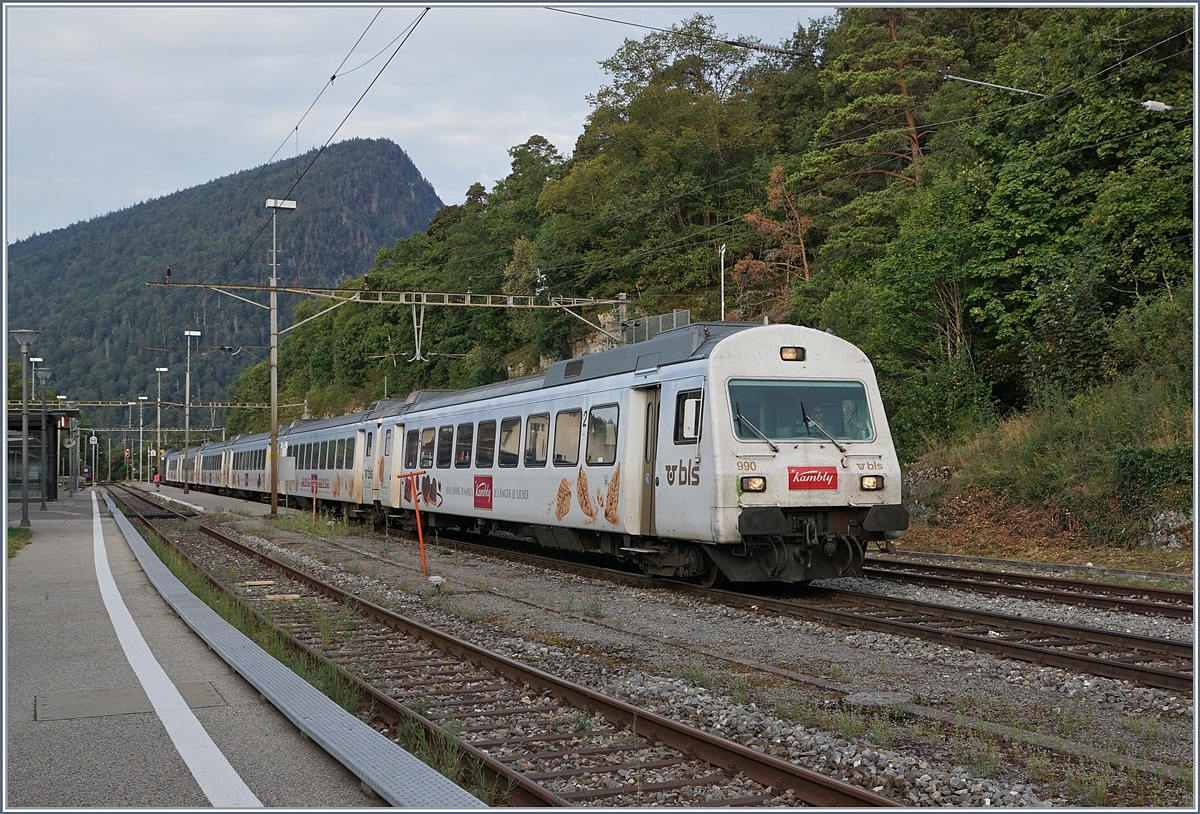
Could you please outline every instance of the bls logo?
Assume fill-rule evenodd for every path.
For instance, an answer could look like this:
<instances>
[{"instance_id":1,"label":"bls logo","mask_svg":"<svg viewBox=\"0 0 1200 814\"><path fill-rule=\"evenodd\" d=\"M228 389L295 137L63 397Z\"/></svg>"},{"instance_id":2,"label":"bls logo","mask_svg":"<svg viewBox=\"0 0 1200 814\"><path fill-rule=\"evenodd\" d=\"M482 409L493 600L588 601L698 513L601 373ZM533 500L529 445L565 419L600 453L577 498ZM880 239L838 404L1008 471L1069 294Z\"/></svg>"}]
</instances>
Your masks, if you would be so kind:
<instances>
[{"instance_id":1,"label":"bls logo","mask_svg":"<svg viewBox=\"0 0 1200 814\"><path fill-rule=\"evenodd\" d=\"M700 478L699 461L686 462L682 460L677 465L665 465L668 484L673 486L676 482L676 476L678 472L679 485L684 486L698 486L700 483Z\"/></svg>"},{"instance_id":2,"label":"bls logo","mask_svg":"<svg viewBox=\"0 0 1200 814\"><path fill-rule=\"evenodd\" d=\"M857 463L858 470L863 471L863 470L870 471L879 471L884 469L883 463L870 461L863 463Z\"/></svg>"},{"instance_id":3,"label":"bls logo","mask_svg":"<svg viewBox=\"0 0 1200 814\"><path fill-rule=\"evenodd\" d=\"M474 508L479 509L492 510L493 504L492 476L474 476Z\"/></svg>"}]
</instances>

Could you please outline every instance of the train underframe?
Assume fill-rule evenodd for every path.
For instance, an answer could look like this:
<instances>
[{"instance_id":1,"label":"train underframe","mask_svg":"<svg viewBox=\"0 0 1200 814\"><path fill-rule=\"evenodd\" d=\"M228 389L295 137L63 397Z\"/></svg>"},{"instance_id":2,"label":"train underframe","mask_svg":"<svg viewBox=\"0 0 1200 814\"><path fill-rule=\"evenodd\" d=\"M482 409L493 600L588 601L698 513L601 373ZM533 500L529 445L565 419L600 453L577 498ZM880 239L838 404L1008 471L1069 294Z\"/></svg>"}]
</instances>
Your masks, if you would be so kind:
<instances>
[{"instance_id":1,"label":"train underframe","mask_svg":"<svg viewBox=\"0 0 1200 814\"><path fill-rule=\"evenodd\" d=\"M422 511L422 523L429 529L452 527L483 532L503 530L548 548L611 556L623 561L631 561L648 575L691 581L707 586L725 582L804 582L858 574L863 564L867 546L873 542L884 548L889 537L907 527L908 515L902 506L876 506L863 508L797 511L774 509L780 514L766 522L753 511L738 543L722 544L668 539L545 525L515 524ZM414 527L412 512L389 513L388 520L408 528Z\"/></svg>"},{"instance_id":2,"label":"train underframe","mask_svg":"<svg viewBox=\"0 0 1200 814\"><path fill-rule=\"evenodd\" d=\"M722 583L779 582L803 582L854 575L860 572L868 545L874 543L883 549L891 537L908 527L908 512L900 505L880 505L862 508L784 509L777 507L753 507L741 509L738 522L741 541L727 545L552 526L507 523L422 510L421 515L425 529L456 528L483 532L503 530L549 548L609 556L636 564L645 574L694 582L710 587ZM415 520L412 511L318 500L318 511L345 514L358 520L415 530ZM287 496L286 503L304 510L311 509L311 497ZM241 490L207 489L259 500L264 496Z\"/></svg>"}]
</instances>

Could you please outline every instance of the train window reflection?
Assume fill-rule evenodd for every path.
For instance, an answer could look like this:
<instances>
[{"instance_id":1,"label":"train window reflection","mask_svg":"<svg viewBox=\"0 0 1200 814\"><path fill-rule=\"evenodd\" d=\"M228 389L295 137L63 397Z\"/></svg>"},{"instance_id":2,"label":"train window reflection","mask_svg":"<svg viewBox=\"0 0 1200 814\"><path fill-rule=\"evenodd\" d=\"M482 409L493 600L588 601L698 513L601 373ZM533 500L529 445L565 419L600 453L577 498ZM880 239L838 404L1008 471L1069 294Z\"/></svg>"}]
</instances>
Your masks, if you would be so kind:
<instances>
[{"instance_id":1,"label":"train window reflection","mask_svg":"<svg viewBox=\"0 0 1200 814\"><path fill-rule=\"evenodd\" d=\"M499 441L499 467L516 467L519 459L520 443L520 429L521 419L517 417L503 419L501 423Z\"/></svg>"},{"instance_id":2,"label":"train window reflection","mask_svg":"<svg viewBox=\"0 0 1200 814\"><path fill-rule=\"evenodd\" d=\"M419 432L416 430L410 430L407 434L404 461L404 468L411 470L416 469L418 460L419 450Z\"/></svg>"},{"instance_id":3,"label":"train window reflection","mask_svg":"<svg viewBox=\"0 0 1200 814\"><path fill-rule=\"evenodd\" d=\"M615 462L616 454L619 412L617 404L592 407L589 412L587 432L586 461L589 465L611 465Z\"/></svg>"},{"instance_id":4,"label":"train window reflection","mask_svg":"<svg viewBox=\"0 0 1200 814\"><path fill-rule=\"evenodd\" d=\"M456 468L466 468L470 466L471 460L471 450L473 438L474 424L467 422L458 425L457 430L455 449L454 464Z\"/></svg>"},{"instance_id":5,"label":"train window reflection","mask_svg":"<svg viewBox=\"0 0 1200 814\"><path fill-rule=\"evenodd\" d=\"M450 468L453 456L453 439L454 429L452 425L447 425L439 428L438 434L436 464L437 468Z\"/></svg>"},{"instance_id":6,"label":"train window reflection","mask_svg":"<svg viewBox=\"0 0 1200 814\"><path fill-rule=\"evenodd\" d=\"M496 436L496 424L494 420L480 422L478 429L478 435L476 445L476 468L489 468L493 467Z\"/></svg>"},{"instance_id":7,"label":"train window reflection","mask_svg":"<svg viewBox=\"0 0 1200 814\"><path fill-rule=\"evenodd\" d=\"M547 459L550 417L548 413L530 416L527 420L526 441L525 447L524 462L525 467L540 467L545 466Z\"/></svg>"},{"instance_id":8,"label":"train window reflection","mask_svg":"<svg viewBox=\"0 0 1200 814\"><path fill-rule=\"evenodd\" d=\"M322 441L320 445L320 451L319 455L320 459L318 468L323 470L328 468L328 441Z\"/></svg>"},{"instance_id":9,"label":"train window reflection","mask_svg":"<svg viewBox=\"0 0 1200 814\"><path fill-rule=\"evenodd\" d=\"M874 434L864 386L858 382L778 380L731 380L728 385L731 412L736 438L749 441L762 440L763 434L772 440L830 440L873 440Z\"/></svg>"},{"instance_id":10,"label":"train window reflection","mask_svg":"<svg viewBox=\"0 0 1200 814\"><path fill-rule=\"evenodd\" d=\"M554 442L554 466L573 466L578 463L580 442L580 432L582 420L582 410L575 410L559 412L556 416Z\"/></svg>"},{"instance_id":11,"label":"train window reflection","mask_svg":"<svg viewBox=\"0 0 1200 814\"><path fill-rule=\"evenodd\" d=\"M432 427L422 430L421 444L420 469L429 469L433 467L434 459L434 449L435 431Z\"/></svg>"},{"instance_id":12,"label":"train window reflection","mask_svg":"<svg viewBox=\"0 0 1200 814\"><path fill-rule=\"evenodd\" d=\"M336 443L335 464L330 468L339 469L344 469L346 445L345 439L338 439Z\"/></svg>"}]
</instances>

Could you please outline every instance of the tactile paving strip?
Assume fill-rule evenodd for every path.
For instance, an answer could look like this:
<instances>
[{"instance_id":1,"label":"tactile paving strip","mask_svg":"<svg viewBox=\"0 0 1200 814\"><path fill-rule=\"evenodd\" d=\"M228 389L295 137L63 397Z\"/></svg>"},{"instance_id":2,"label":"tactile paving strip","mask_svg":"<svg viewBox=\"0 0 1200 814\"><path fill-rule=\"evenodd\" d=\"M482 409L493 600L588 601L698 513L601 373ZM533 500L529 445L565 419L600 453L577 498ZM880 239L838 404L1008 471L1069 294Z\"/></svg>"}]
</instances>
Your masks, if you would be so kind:
<instances>
[{"instance_id":1,"label":"tactile paving strip","mask_svg":"<svg viewBox=\"0 0 1200 814\"><path fill-rule=\"evenodd\" d=\"M236 630L193 594L161 562L105 492L105 501L146 574L159 593L203 640L308 737L337 759L387 802L396 807L438 808L480 808L486 805L329 699Z\"/></svg>"}]
</instances>

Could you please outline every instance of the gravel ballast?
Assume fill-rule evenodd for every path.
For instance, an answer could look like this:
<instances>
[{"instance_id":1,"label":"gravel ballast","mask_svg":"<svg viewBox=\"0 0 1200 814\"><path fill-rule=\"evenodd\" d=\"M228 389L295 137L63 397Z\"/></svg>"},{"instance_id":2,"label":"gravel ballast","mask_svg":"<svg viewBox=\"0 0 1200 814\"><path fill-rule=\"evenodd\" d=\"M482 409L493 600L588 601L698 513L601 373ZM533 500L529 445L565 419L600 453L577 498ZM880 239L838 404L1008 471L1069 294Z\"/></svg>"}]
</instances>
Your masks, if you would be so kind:
<instances>
[{"instance_id":1,"label":"gravel ballast","mask_svg":"<svg viewBox=\"0 0 1200 814\"><path fill-rule=\"evenodd\" d=\"M240 520L244 540L401 613L508 656L695 727L912 805L1014 806L1033 807L1112 804L1191 805L1191 784L1176 778L1192 774L1193 698L902 637L810 622L722 606L662 590L619 586L600 580L454 551L449 543L427 546L430 573L445 579L437 588L424 580L415 544L357 534L339 542L395 562L383 562L307 537ZM1189 641L1193 626L1164 618L931 589L876 580L837 580L838 587ZM883 692L897 702L874 708L853 703L858 694ZM1145 784L1146 773L1157 774L1156 787Z\"/></svg>"}]
</instances>

